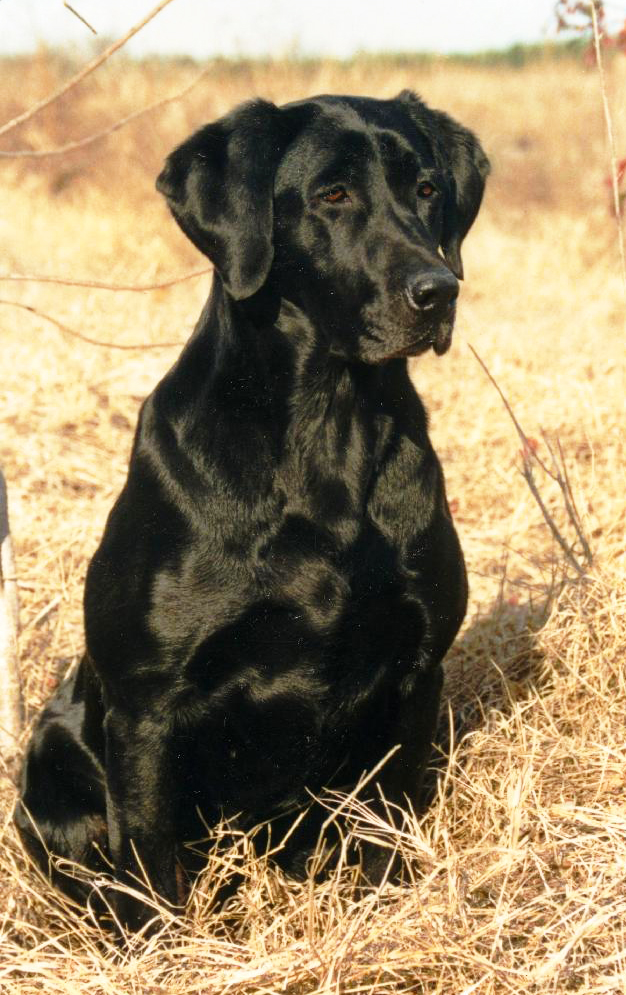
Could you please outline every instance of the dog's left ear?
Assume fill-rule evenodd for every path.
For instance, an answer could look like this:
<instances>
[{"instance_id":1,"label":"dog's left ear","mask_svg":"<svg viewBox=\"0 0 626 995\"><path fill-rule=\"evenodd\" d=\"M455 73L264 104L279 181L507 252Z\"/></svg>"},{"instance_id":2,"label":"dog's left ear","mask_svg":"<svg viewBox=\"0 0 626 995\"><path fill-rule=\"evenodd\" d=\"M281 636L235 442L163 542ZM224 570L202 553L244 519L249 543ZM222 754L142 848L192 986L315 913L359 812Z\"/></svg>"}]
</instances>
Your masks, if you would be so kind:
<instances>
[{"instance_id":1,"label":"dog's left ear","mask_svg":"<svg viewBox=\"0 0 626 995\"><path fill-rule=\"evenodd\" d=\"M273 104L260 99L242 105L221 119L200 129L170 154L156 184L158 190L165 196L173 216L190 240L213 262L229 292L235 299L243 299L255 293L265 282L273 260L273 190L275 171L288 140L279 109Z\"/></svg>"},{"instance_id":2,"label":"dog's left ear","mask_svg":"<svg viewBox=\"0 0 626 995\"><path fill-rule=\"evenodd\" d=\"M482 199L486 180L490 170L489 161L475 135L443 112L430 110L412 91L406 90L399 94L399 99L409 104L418 127L424 130L433 143L434 150L441 160L440 164L449 174L449 189L444 214L441 248L449 267L458 279L463 279L463 268L460 249L462 242L476 218Z\"/></svg>"}]
</instances>

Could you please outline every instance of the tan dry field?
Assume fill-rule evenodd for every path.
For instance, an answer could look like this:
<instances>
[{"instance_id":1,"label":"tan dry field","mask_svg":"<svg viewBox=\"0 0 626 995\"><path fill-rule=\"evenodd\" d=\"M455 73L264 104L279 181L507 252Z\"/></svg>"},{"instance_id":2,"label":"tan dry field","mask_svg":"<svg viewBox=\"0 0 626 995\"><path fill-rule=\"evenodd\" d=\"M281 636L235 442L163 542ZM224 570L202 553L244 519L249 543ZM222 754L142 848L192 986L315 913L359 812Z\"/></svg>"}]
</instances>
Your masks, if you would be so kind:
<instances>
[{"instance_id":1,"label":"tan dry field","mask_svg":"<svg viewBox=\"0 0 626 995\"><path fill-rule=\"evenodd\" d=\"M437 792L428 811L396 834L353 805L354 828L404 850L413 885L355 897L344 874L314 888L284 880L241 840L238 852L248 875L229 911L230 927L211 908L211 889L236 855L221 857L200 881L182 922L164 918L160 936L121 948L59 900L26 864L11 826L12 770L2 777L2 836L0 871L0 990L7 995L150 995L407 992L452 995L626 992L626 635L624 291L605 178L609 170L597 73L575 62L538 62L524 70L356 61L353 65L214 65L190 93L68 157L2 161L2 271L147 284L203 266L203 260L177 230L152 186L162 158L192 128L256 93L280 102L324 90L389 96L408 85L479 132L495 166L485 206L465 245L466 276L452 352L442 359L427 355L413 366L415 383L427 403L469 569L472 592L468 618L448 661ZM119 292L36 283L1 282L0 460L8 479L22 603L21 659L29 723L59 676L81 653L81 592L85 569L124 475L138 404L176 357L177 347L115 350L87 344L6 300L35 307L89 338L125 345L183 342L208 292L208 275L153 292ZM2 148L48 148L96 132L118 118L184 87L199 71L191 65L134 65L121 60L92 75L78 90L3 139ZM559 439L574 496L595 559L585 578L576 582L521 473L520 441L499 396L467 346L479 352L544 461ZM2 121L51 91L69 70L43 52L36 60L0 65ZM608 66L609 93L620 152L626 155L626 59ZM534 474L543 501L569 543L576 539L559 489L537 464Z\"/></svg>"}]
</instances>

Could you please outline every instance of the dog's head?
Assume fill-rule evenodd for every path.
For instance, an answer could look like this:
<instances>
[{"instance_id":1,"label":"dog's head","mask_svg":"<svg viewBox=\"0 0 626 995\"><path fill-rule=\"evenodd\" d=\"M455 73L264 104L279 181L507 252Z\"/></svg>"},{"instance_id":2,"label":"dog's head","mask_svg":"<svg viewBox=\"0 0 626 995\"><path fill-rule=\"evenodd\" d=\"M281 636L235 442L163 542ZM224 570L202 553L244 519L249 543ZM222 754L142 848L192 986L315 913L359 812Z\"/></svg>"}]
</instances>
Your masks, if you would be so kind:
<instances>
[{"instance_id":1,"label":"dog's head","mask_svg":"<svg viewBox=\"0 0 626 995\"><path fill-rule=\"evenodd\" d=\"M441 112L431 110L411 92L405 90L393 100L324 96L279 107L261 100L242 105L223 118L199 130L169 156L156 184L184 232L213 262L228 293L237 300L249 298L265 286L303 310L329 351L349 359L375 363L403 355L417 355L432 346L438 354L446 351L450 343L458 284L463 275L460 247L478 212L489 165L475 135Z\"/></svg>"}]
</instances>

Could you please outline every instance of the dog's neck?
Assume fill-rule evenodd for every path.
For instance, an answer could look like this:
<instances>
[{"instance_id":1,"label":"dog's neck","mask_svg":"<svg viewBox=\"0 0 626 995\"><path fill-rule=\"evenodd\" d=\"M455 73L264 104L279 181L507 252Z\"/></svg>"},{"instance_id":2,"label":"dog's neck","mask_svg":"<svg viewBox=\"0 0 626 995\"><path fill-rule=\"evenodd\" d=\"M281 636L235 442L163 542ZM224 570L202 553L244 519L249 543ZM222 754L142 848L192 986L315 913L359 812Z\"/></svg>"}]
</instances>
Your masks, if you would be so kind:
<instances>
[{"instance_id":1,"label":"dog's neck","mask_svg":"<svg viewBox=\"0 0 626 995\"><path fill-rule=\"evenodd\" d=\"M377 453L393 433L408 434L418 446L426 441L426 415L408 376L406 361L398 359L379 366L349 361L332 354L309 318L293 303L260 295L249 301L237 302L226 292L218 275L195 329L180 358L162 383L161 398L171 415L193 433L197 446L205 428L209 447L221 422L239 423L242 441L248 431L264 433L265 445L272 450L272 437L282 453L285 447L307 448L313 436L332 462L354 443L355 430L367 437L367 453Z\"/></svg>"}]
</instances>

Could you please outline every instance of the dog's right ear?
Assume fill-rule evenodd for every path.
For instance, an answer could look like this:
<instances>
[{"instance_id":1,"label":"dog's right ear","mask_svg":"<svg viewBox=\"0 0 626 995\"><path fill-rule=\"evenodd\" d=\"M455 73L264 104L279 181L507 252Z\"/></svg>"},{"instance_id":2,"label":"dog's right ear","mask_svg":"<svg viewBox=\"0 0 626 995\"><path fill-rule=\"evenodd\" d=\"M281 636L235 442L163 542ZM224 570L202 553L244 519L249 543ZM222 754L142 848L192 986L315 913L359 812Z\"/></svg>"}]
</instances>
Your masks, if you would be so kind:
<instances>
[{"instance_id":1,"label":"dog's right ear","mask_svg":"<svg viewBox=\"0 0 626 995\"><path fill-rule=\"evenodd\" d=\"M173 216L190 240L214 263L231 295L237 299L249 297L263 285L272 264L273 188L275 171L289 139L282 112L273 104L260 99L242 105L221 119L200 129L170 154L156 184L158 190L165 196Z\"/></svg>"},{"instance_id":2,"label":"dog's right ear","mask_svg":"<svg viewBox=\"0 0 626 995\"><path fill-rule=\"evenodd\" d=\"M443 112L432 111L437 121L439 135L445 144L445 153L450 165L452 180L452 188L444 217L444 226L441 246L444 257L452 271L459 279L463 279L463 266L461 256L461 245L476 217L482 200L486 181L490 171L490 163L477 137L468 129L459 124Z\"/></svg>"},{"instance_id":3,"label":"dog's right ear","mask_svg":"<svg viewBox=\"0 0 626 995\"><path fill-rule=\"evenodd\" d=\"M443 112L431 109L411 90L403 90L397 97L408 107L417 126L430 137L434 151L439 157L442 170L448 174L449 181L446 200L441 246L444 257L450 269L458 279L463 279L463 266L461 256L461 245L476 217L480 206L490 165L479 141L473 133Z\"/></svg>"}]
</instances>

